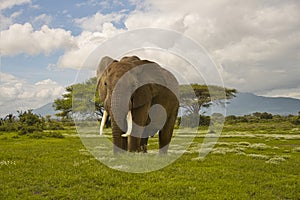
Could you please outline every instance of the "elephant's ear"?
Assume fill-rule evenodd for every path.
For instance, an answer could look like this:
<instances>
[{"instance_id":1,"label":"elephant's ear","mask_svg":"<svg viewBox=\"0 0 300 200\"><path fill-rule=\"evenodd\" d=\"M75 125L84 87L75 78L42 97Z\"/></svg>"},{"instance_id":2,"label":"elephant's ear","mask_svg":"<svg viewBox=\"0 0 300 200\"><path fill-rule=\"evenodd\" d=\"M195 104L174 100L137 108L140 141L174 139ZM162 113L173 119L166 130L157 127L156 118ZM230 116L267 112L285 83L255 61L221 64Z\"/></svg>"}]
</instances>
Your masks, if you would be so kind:
<instances>
[{"instance_id":1,"label":"elephant's ear","mask_svg":"<svg viewBox=\"0 0 300 200\"><path fill-rule=\"evenodd\" d=\"M99 80L100 76L109 65L113 62L114 62L114 59L111 58L107 56L106 56L102 58L98 66L97 71L97 76Z\"/></svg>"},{"instance_id":2,"label":"elephant's ear","mask_svg":"<svg viewBox=\"0 0 300 200\"><path fill-rule=\"evenodd\" d=\"M97 90L99 94L99 98L101 102L104 102L105 99L107 94L107 89L105 84L104 83L103 77L100 78L96 81L98 81L97 83L97 87L96 91Z\"/></svg>"},{"instance_id":3,"label":"elephant's ear","mask_svg":"<svg viewBox=\"0 0 300 200\"><path fill-rule=\"evenodd\" d=\"M98 66L97 71L97 88L96 86L97 90L98 90L101 84L101 78L104 71L109 65L115 61L115 60L107 56L106 56L102 58ZM103 95L107 95L105 94L100 94L100 98L102 102L103 101L105 97ZM101 97L102 96L102 99Z\"/></svg>"},{"instance_id":4,"label":"elephant's ear","mask_svg":"<svg viewBox=\"0 0 300 200\"><path fill-rule=\"evenodd\" d=\"M138 108L144 105L150 101L151 101L152 97L152 95L151 90L149 85L144 85L136 90L132 95L131 100L132 104L132 108Z\"/></svg>"}]
</instances>

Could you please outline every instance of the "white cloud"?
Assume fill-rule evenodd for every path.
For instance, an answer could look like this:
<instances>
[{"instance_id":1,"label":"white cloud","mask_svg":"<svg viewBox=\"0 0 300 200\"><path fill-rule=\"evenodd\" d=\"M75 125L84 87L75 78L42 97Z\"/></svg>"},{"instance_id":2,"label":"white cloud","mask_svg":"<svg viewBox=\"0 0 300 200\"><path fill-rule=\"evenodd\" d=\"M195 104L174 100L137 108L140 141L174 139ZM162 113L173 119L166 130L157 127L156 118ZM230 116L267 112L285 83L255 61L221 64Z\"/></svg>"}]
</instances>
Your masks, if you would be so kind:
<instances>
[{"instance_id":1,"label":"white cloud","mask_svg":"<svg viewBox=\"0 0 300 200\"><path fill-rule=\"evenodd\" d=\"M264 95L274 97L283 97L281 96L287 97L291 97L300 99L300 87L295 88L282 90L279 89L279 90L276 89L268 91L269 92L264 93Z\"/></svg>"},{"instance_id":2,"label":"white cloud","mask_svg":"<svg viewBox=\"0 0 300 200\"><path fill-rule=\"evenodd\" d=\"M96 32L84 31L78 36L74 38L76 42L76 47L69 50L64 53L59 59L57 66L60 67L78 68L83 67L85 61L95 48L109 38L114 36L115 35L124 31L125 30L118 29L114 27L111 23L104 23L103 25L102 32Z\"/></svg>"},{"instance_id":3,"label":"white cloud","mask_svg":"<svg viewBox=\"0 0 300 200\"><path fill-rule=\"evenodd\" d=\"M89 31L103 31L104 25L104 24L109 23L120 23L120 22L125 15L121 13L113 13L107 14L105 15L99 12L96 13L96 14L90 17L86 17L80 18L74 20L76 24L84 30Z\"/></svg>"},{"instance_id":4,"label":"white cloud","mask_svg":"<svg viewBox=\"0 0 300 200\"><path fill-rule=\"evenodd\" d=\"M36 25L48 25L50 24L52 20L52 16L46 14L42 14L34 18L32 23Z\"/></svg>"},{"instance_id":5,"label":"white cloud","mask_svg":"<svg viewBox=\"0 0 300 200\"><path fill-rule=\"evenodd\" d=\"M30 8L35 9L40 9L40 6L37 4L30 4Z\"/></svg>"},{"instance_id":6,"label":"white cloud","mask_svg":"<svg viewBox=\"0 0 300 200\"><path fill-rule=\"evenodd\" d=\"M300 75L299 64L300 58L299 54L300 46L300 11L300 3L296 1L277 2L269 1L262 3L258 0L243 2L236 0L223 0L201 1L187 0L183 3L179 1L167 0L147 0L143 2L139 2L137 9L126 16L122 14L113 13L105 15L98 13L92 16L76 19L75 22L84 30L81 35L75 38L78 47L68 51L59 59L58 66L67 67L81 67L83 63L90 53L100 44L107 39L118 33L123 31L114 27L111 23L117 23L123 21L128 30L132 30L145 27L151 27L175 30L193 39L205 48L217 64L223 66L223 75L225 86L236 88L241 91L249 91L259 93L268 91L276 87L284 94L292 88L297 88L300 83L300 79L296 78ZM286 73L277 73L283 69ZM266 79L266 77L273 77L270 79Z\"/></svg>"},{"instance_id":7,"label":"white cloud","mask_svg":"<svg viewBox=\"0 0 300 200\"><path fill-rule=\"evenodd\" d=\"M300 11L300 3L296 1L274 2L269 0L262 4L260 0L253 1L241 2L237 0L223 0L201 1L187 0L183 3L179 1L167 0L146 0L138 5L136 10L125 16L122 14L113 13L104 15L99 13L89 17L80 18L75 20L76 24L86 31L75 38L78 47L66 52L59 60L58 66L67 67L81 67L88 55L100 44L107 39L118 33L123 31L114 27L112 23L118 23L123 21L128 30L132 30L145 27L151 27L175 30L193 39L205 48L217 64L223 66L222 74L225 82L225 86L236 88L241 91L249 91L259 93L266 92L276 87L278 92L285 94L292 88L297 88L300 83L300 79L296 78L300 75L300 54L298 53L300 49ZM286 73L277 73L282 70ZM268 79L265 77L273 77Z\"/></svg>"},{"instance_id":8,"label":"white cloud","mask_svg":"<svg viewBox=\"0 0 300 200\"><path fill-rule=\"evenodd\" d=\"M187 0L183 2L170 0L146 0L139 9L131 13L125 21L126 27L130 30L143 27L152 27L176 30L192 38L200 44L202 44L217 64L223 66L223 75L225 86L230 86L242 91L247 91L265 93L275 88L283 95L287 94L292 88L296 89L300 83L299 77L300 73L300 59L299 55L300 45L300 1L264 1L264 3L258 0L249 1L227 0L197 1L191 0ZM284 69L285 73L279 73L277 72Z\"/></svg>"},{"instance_id":9,"label":"white cloud","mask_svg":"<svg viewBox=\"0 0 300 200\"><path fill-rule=\"evenodd\" d=\"M18 78L12 75L0 72L0 116L2 116L10 113L14 113L18 110L24 110L37 108L51 102L56 98L60 97L64 91L64 87L59 85L55 82L49 79L43 80L39 82L32 84L24 80Z\"/></svg>"},{"instance_id":10,"label":"white cloud","mask_svg":"<svg viewBox=\"0 0 300 200\"><path fill-rule=\"evenodd\" d=\"M243 37L241 41L234 43L229 44L222 49L215 50L215 54L219 61L220 62L224 62L228 61L235 62L245 62L254 61L254 62L263 60L268 59L273 55L277 53L277 48L278 48L282 45L281 42L276 39L263 39L251 36L247 37Z\"/></svg>"},{"instance_id":11,"label":"white cloud","mask_svg":"<svg viewBox=\"0 0 300 200\"><path fill-rule=\"evenodd\" d=\"M31 0L1 0L0 3L0 10L8 9L13 7L17 5L19 5L31 3Z\"/></svg>"},{"instance_id":12,"label":"white cloud","mask_svg":"<svg viewBox=\"0 0 300 200\"><path fill-rule=\"evenodd\" d=\"M63 49L67 49L75 46L73 37L70 32L60 28L54 29L49 28L47 25L42 26L40 30L34 30L31 24L25 23L24 25L18 24L14 24L10 26L8 30L1 31L0 46L2 55L7 56L17 55L22 53L31 55L35 55L41 53L43 53L47 55L51 53L56 50Z\"/></svg>"},{"instance_id":13,"label":"white cloud","mask_svg":"<svg viewBox=\"0 0 300 200\"><path fill-rule=\"evenodd\" d=\"M1 21L0 26L0 31L7 29L10 25L12 25L16 18L22 14L24 12L21 10L13 13L8 17L5 16L1 14L1 11L0 14L0 20L1 18L0 23Z\"/></svg>"}]
</instances>

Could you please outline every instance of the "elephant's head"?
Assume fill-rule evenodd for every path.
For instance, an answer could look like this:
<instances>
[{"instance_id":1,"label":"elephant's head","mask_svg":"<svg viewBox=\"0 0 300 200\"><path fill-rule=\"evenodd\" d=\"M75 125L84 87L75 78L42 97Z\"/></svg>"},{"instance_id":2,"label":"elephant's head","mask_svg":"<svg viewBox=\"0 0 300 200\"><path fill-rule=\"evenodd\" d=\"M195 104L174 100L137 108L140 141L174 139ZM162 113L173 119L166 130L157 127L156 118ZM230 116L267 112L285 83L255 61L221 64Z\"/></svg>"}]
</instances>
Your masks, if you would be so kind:
<instances>
[{"instance_id":1,"label":"elephant's head","mask_svg":"<svg viewBox=\"0 0 300 200\"><path fill-rule=\"evenodd\" d=\"M136 108L144 105L151 97L149 91L145 90L142 88L139 89L139 95L134 95L134 90L137 89L137 84L141 82L140 78L145 78L138 75L142 72L138 69L132 70L134 68L140 65L149 64L153 62L145 60L141 60L136 56L127 57L123 57L119 62L111 58L106 56L101 61L98 67L97 72L97 76L98 84L97 86L100 98L100 101L104 102L105 109L109 111L111 110L111 99L113 91L116 85L123 75L127 73L126 79L122 79L121 84L124 90L121 92L125 92L132 94L132 95L128 104L127 111L133 108ZM119 93L120 98L124 97L124 93Z\"/></svg>"}]
</instances>

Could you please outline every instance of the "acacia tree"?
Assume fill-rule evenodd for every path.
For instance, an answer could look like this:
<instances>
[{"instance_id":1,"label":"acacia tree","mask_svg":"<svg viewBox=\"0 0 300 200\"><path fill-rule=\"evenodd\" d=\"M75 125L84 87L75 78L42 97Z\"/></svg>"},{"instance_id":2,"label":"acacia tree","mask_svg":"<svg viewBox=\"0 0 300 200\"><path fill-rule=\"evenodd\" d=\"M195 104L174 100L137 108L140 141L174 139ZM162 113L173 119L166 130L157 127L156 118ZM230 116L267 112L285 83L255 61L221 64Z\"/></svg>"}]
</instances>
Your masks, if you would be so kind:
<instances>
[{"instance_id":1,"label":"acacia tree","mask_svg":"<svg viewBox=\"0 0 300 200\"><path fill-rule=\"evenodd\" d=\"M207 107L211 106L213 102L219 104L225 104L227 100L233 98L237 92L237 90L235 89L231 89L225 88L218 86L211 86L195 84L190 84L192 85L180 85L179 89L181 104L180 106L185 109L185 110L188 115L193 114L199 115L197 114L199 114L202 107Z\"/></svg>"},{"instance_id":2,"label":"acacia tree","mask_svg":"<svg viewBox=\"0 0 300 200\"><path fill-rule=\"evenodd\" d=\"M95 88L97 81L96 77L90 79L83 83L78 83L67 87L65 92L62 96L62 98L59 98L55 100L53 106L55 110L59 110L60 112L56 114L58 116L63 118L64 119L68 119L72 113L77 112L85 112L88 107L90 107L90 111L94 109L94 105L90 102L99 102L99 98ZM75 105L72 104L75 102Z\"/></svg>"},{"instance_id":3,"label":"acacia tree","mask_svg":"<svg viewBox=\"0 0 300 200\"><path fill-rule=\"evenodd\" d=\"M53 106L55 110L59 110L60 112L56 114L58 117L62 117L63 119L68 118L69 118L69 114L72 110L72 96L73 88L74 87L70 86L66 88L66 92L62 95L62 98L55 99L54 102Z\"/></svg>"}]
</instances>

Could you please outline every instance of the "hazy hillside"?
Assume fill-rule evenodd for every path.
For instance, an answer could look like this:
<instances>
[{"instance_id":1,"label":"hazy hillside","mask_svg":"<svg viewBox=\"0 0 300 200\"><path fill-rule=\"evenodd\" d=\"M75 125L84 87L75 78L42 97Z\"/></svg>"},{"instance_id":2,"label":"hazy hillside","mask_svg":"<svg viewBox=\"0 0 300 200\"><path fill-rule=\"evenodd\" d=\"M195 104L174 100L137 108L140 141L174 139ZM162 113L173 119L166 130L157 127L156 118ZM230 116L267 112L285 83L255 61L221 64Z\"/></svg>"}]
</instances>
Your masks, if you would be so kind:
<instances>
[{"instance_id":1,"label":"hazy hillside","mask_svg":"<svg viewBox=\"0 0 300 200\"><path fill-rule=\"evenodd\" d=\"M266 112L274 114L285 115L292 114L297 115L300 110L300 100L298 99L282 97L268 97L258 96L251 93L238 93L235 98L231 99L229 104L226 106L227 112L226 110L227 115L243 115L250 114L256 112ZM34 113L39 114L43 116L50 114L54 117L56 112L52 107L52 103L49 103L39 108L33 110ZM214 111L216 112L219 110L217 109Z\"/></svg>"},{"instance_id":2,"label":"hazy hillside","mask_svg":"<svg viewBox=\"0 0 300 200\"><path fill-rule=\"evenodd\" d=\"M268 97L258 96L251 93L239 93L236 97L230 100L230 104L226 105L227 111L227 115L241 115L250 114L256 112L266 112L274 114L285 115L291 114L296 115L300 110L300 100L298 99L283 97Z\"/></svg>"},{"instance_id":3,"label":"hazy hillside","mask_svg":"<svg viewBox=\"0 0 300 200\"><path fill-rule=\"evenodd\" d=\"M35 109L33 109L33 113L43 116L50 115L53 117L55 117L55 113L56 115L57 111L55 111L53 107L52 108L53 103L49 103L39 108Z\"/></svg>"}]
</instances>

